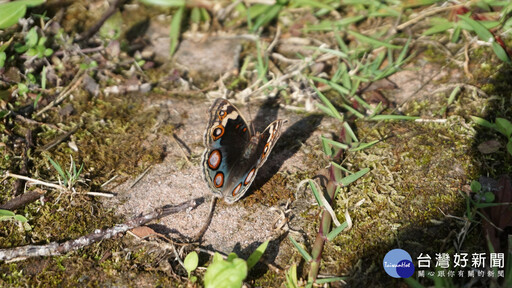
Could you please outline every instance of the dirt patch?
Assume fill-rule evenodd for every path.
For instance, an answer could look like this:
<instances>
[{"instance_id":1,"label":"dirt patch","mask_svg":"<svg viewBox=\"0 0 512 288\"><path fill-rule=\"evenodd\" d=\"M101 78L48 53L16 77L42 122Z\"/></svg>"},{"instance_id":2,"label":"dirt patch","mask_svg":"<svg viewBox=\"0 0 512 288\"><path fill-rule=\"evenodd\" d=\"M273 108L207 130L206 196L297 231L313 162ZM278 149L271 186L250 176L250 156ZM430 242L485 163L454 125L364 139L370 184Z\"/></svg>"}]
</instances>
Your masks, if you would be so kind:
<instances>
[{"instance_id":1,"label":"dirt patch","mask_svg":"<svg viewBox=\"0 0 512 288\"><path fill-rule=\"evenodd\" d=\"M293 198L296 185L308 175L297 173L312 170L311 162L307 163L307 158L304 148L318 142L318 127L322 121L320 116L309 116L303 117L277 108L269 110L263 108L258 111L258 120L264 123L254 123L258 127L270 123L274 117L288 120L283 134L269 159L260 170L253 186L242 200L230 205L220 201L216 208L214 216L201 245L226 253L235 252L244 255L252 251L244 252L247 248L282 235L284 231L276 230L272 227L281 214L271 209L277 208ZM209 209L209 200L212 196L203 177L200 158L204 150L202 142L207 120L207 113L210 103L202 100L178 100L174 99L152 104L158 105L165 110L165 106L179 114L187 113L187 117L180 128L175 131L176 137L180 141L174 141L172 134L165 137L167 155L162 163L153 165L150 171L132 187L133 180L126 181L112 191L119 194L113 201L107 201L108 205L116 208L119 214L129 218L167 204L176 204L195 198L204 198L205 202L196 209L165 218L152 226L156 231L175 238L192 237L198 232L206 220ZM278 199L280 189L288 191L285 198ZM190 148L191 161L185 160L186 150ZM276 178L283 179L277 187L272 180ZM291 259L289 255L279 263L285 264ZM246 107L239 107L245 115L249 115ZM299 215L302 211L293 210L293 215ZM253 111L258 110L257 105L250 105ZM299 201L313 201L311 197ZM277 246L270 249L282 251ZM321 161L314 164L320 168Z\"/></svg>"}]
</instances>

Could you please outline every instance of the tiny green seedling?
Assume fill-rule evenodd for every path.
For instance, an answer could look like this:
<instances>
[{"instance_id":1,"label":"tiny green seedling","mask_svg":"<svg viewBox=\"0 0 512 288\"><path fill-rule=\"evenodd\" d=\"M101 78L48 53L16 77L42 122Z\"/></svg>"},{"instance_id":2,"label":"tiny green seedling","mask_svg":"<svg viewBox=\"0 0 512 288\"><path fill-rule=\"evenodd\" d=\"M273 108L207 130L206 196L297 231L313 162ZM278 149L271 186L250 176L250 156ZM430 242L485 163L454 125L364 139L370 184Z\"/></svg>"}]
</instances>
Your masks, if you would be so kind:
<instances>
[{"instance_id":1,"label":"tiny green seedling","mask_svg":"<svg viewBox=\"0 0 512 288\"><path fill-rule=\"evenodd\" d=\"M196 276L191 276L191 274L198 266L199 259L198 256L197 252L193 251L187 255L184 260L184 267L186 270L188 274L188 278L190 282L194 283L198 280Z\"/></svg>"},{"instance_id":2,"label":"tiny green seedling","mask_svg":"<svg viewBox=\"0 0 512 288\"><path fill-rule=\"evenodd\" d=\"M83 169L83 164L81 165L79 169L77 169L76 165L72 157L71 158L69 171L64 171L59 163L55 161L48 156L47 157L47 158L58 173L60 177L62 180L63 184L66 188L71 189L80 179L80 175Z\"/></svg>"},{"instance_id":3,"label":"tiny green seedling","mask_svg":"<svg viewBox=\"0 0 512 288\"><path fill-rule=\"evenodd\" d=\"M215 253L212 262L208 267L204 277L204 284L206 288L238 288L242 286L244 280L247 276L249 270L256 265L268 246L269 241L267 240L258 247L249 257L247 261L238 257L235 253L230 253L225 261L219 253Z\"/></svg>"},{"instance_id":4,"label":"tiny green seedling","mask_svg":"<svg viewBox=\"0 0 512 288\"><path fill-rule=\"evenodd\" d=\"M17 221L22 224L23 227L25 231L29 231L31 230L31 226L29 224L27 219L22 215L16 214L13 212L8 210L0 209L0 221Z\"/></svg>"},{"instance_id":5,"label":"tiny green seedling","mask_svg":"<svg viewBox=\"0 0 512 288\"><path fill-rule=\"evenodd\" d=\"M45 44L48 37L39 37L37 32L36 27L32 27L25 36L25 44L19 43L15 44L14 48L17 53L26 53L26 55L31 57L36 56L40 58L51 56L53 54L53 50L50 48L46 48Z\"/></svg>"}]
</instances>

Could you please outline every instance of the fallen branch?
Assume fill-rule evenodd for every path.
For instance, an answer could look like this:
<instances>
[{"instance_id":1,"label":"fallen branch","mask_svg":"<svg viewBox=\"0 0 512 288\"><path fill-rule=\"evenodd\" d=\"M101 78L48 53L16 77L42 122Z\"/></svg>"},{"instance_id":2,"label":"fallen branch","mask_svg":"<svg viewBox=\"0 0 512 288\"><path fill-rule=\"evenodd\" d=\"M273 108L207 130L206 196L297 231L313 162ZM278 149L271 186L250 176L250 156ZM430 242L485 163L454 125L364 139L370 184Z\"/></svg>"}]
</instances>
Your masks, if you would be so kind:
<instances>
[{"instance_id":1,"label":"fallen branch","mask_svg":"<svg viewBox=\"0 0 512 288\"><path fill-rule=\"evenodd\" d=\"M61 243L54 242L44 245L30 245L8 249L0 249L0 261L15 261L30 257L60 255L67 252L79 249L105 239L111 238L119 234L140 226L157 219L189 209L194 209L205 200L202 197L173 206L165 206L157 208L152 212L135 218L125 223L116 225L114 227L103 230L98 229L88 235Z\"/></svg>"},{"instance_id":2,"label":"fallen branch","mask_svg":"<svg viewBox=\"0 0 512 288\"><path fill-rule=\"evenodd\" d=\"M32 191L28 191L10 200L5 203L0 205L0 209L10 210L12 211L24 206L29 203L31 203L41 198L41 196L45 194L45 191L41 189L37 189Z\"/></svg>"}]
</instances>

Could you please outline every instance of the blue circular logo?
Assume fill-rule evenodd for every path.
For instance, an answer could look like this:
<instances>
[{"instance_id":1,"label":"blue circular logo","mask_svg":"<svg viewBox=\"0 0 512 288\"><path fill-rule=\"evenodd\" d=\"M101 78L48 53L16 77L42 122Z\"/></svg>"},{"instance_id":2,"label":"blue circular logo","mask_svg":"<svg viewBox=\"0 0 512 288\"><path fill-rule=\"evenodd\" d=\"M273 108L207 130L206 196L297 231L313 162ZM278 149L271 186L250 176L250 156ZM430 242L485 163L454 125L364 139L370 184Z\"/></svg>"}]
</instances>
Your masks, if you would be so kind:
<instances>
[{"instance_id":1,"label":"blue circular logo","mask_svg":"<svg viewBox=\"0 0 512 288\"><path fill-rule=\"evenodd\" d=\"M400 249L393 249L388 252L385 256L383 262L383 266L387 274L392 277L397 278L407 278L411 277L414 273L415 268L413 262L412 264L412 259L408 252L404 250Z\"/></svg>"}]
</instances>

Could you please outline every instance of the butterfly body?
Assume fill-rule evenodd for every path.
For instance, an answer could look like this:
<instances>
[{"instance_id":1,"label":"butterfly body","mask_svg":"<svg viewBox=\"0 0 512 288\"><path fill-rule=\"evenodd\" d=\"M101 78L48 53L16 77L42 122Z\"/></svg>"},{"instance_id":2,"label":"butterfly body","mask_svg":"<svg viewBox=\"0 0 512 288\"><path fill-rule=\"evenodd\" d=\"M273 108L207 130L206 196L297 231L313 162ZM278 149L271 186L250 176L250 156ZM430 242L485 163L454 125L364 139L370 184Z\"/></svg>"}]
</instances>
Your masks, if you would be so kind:
<instances>
[{"instance_id":1,"label":"butterfly body","mask_svg":"<svg viewBox=\"0 0 512 288\"><path fill-rule=\"evenodd\" d=\"M212 192L218 197L224 198L227 203L233 203L244 195L252 183L259 169L267 159L277 140L281 135L281 129L286 120L277 120L273 122L261 133L252 133L239 110L228 101L221 98L215 101L209 111L209 121L204 137L205 150L203 154L202 163L205 178Z\"/></svg>"}]
</instances>

